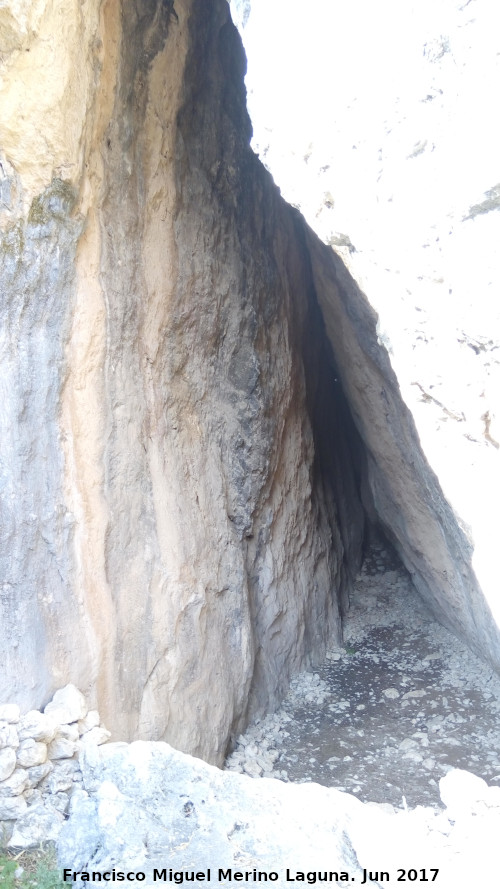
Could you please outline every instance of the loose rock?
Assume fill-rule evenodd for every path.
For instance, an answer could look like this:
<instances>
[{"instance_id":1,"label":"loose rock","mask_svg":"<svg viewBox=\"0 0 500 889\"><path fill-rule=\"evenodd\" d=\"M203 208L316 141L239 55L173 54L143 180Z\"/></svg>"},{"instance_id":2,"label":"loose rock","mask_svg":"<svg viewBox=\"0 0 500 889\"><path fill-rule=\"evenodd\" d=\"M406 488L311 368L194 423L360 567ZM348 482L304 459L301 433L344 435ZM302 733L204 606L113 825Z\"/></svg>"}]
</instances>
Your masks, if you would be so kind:
<instances>
[{"instance_id":1,"label":"loose rock","mask_svg":"<svg viewBox=\"0 0 500 889\"><path fill-rule=\"evenodd\" d=\"M40 765L46 761L48 753L46 743L34 741L30 738L21 742L17 751L17 761L19 765L25 768Z\"/></svg>"},{"instance_id":2,"label":"loose rock","mask_svg":"<svg viewBox=\"0 0 500 889\"><path fill-rule=\"evenodd\" d=\"M14 771L16 764L16 754L14 749L10 747L0 750L0 781L8 779Z\"/></svg>"},{"instance_id":3,"label":"loose rock","mask_svg":"<svg viewBox=\"0 0 500 889\"><path fill-rule=\"evenodd\" d=\"M85 718L88 712L88 708L83 694L72 684L69 684L56 692L51 702L45 708L44 713L50 715L56 723L62 724L76 722Z\"/></svg>"}]
</instances>

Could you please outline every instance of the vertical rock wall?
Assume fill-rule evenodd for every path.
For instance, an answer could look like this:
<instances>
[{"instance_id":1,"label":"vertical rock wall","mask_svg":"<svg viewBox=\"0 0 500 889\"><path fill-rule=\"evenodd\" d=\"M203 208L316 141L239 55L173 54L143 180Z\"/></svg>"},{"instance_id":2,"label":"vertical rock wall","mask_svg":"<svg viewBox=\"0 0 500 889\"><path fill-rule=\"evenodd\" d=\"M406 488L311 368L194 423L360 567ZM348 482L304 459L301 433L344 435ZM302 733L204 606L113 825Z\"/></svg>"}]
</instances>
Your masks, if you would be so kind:
<instances>
[{"instance_id":1,"label":"vertical rock wall","mask_svg":"<svg viewBox=\"0 0 500 889\"><path fill-rule=\"evenodd\" d=\"M500 665L500 603L497 562L498 504L500 497L500 324L498 243L500 236L500 131L489 111L490 85L499 81L500 61L496 38L497 9L489 0L428 2L411 5L385 0L377 5L358 0L345 4L311 0L306 15L290 0L230 0L249 55L249 104L255 128L254 148L261 153L288 200L301 209L315 233L338 252L354 277L347 275L341 261L311 236L311 261L330 339L356 424L366 446L373 516L382 523L434 615L498 669Z\"/></svg>"},{"instance_id":2,"label":"vertical rock wall","mask_svg":"<svg viewBox=\"0 0 500 889\"><path fill-rule=\"evenodd\" d=\"M328 637L339 632L339 615L360 557L363 529L358 462L360 448L320 316L302 221L281 199L271 179L248 149L250 126L245 108L243 51L224 0L176 0L176 4L124 0L54 8L41 0L0 23L12 46L4 60L2 101L11 116L0 137L3 206L1 251L2 335L2 595L0 699L40 708L58 685L71 680L83 690L117 737L163 738L186 751L220 762L230 735L282 695L291 674L321 655ZM40 111L32 99L27 116L15 112L17 83L34 87L48 70ZM61 66L68 54L76 60L73 68Z\"/></svg>"}]
</instances>

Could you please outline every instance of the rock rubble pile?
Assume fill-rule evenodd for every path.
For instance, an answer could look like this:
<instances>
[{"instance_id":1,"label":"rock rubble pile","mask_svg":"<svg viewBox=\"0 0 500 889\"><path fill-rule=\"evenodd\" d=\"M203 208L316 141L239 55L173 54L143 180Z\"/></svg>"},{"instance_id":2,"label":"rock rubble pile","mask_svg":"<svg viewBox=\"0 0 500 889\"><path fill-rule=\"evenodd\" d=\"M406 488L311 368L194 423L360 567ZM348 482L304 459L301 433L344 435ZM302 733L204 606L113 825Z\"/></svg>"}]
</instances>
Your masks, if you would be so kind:
<instances>
[{"instance_id":1,"label":"rock rubble pile","mask_svg":"<svg viewBox=\"0 0 500 889\"><path fill-rule=\"evenodd\" d=\"M101 745L109 739L110 733L100 723L98 710L89 710L83 694L74 686L70 684L56 692L43 711L33 710L21 715L19 706L12 704L0 705L0 846L7 845L12 848L33 846L43 841L55 839L63 823L73 791L82 784L82 775L79 763L79 754L88 744Z\"/></svg>"},{"instance_id":2,"label":"rock rubble pile","mask_svg":"<svg viewBox=\"0 0 500 889\"><path fill-rule=\"evenodd\" d=\"M417 595L410 578L393 554L381 544L369 551L351 598L351 607L344 621L344 646L331 647L324 662L315 673L305 673L296 678L279 711L249 727L244 736L238 737L225 768L255 777L274 777L286 781L312 781L356 794L359 799L401 809L421 805L441 808L440 781L454 768L470 771L497 786L500 782L500 737L497 726L500 713L500 678L468 648L434 620Z\"/></svg>"}]
</instances>

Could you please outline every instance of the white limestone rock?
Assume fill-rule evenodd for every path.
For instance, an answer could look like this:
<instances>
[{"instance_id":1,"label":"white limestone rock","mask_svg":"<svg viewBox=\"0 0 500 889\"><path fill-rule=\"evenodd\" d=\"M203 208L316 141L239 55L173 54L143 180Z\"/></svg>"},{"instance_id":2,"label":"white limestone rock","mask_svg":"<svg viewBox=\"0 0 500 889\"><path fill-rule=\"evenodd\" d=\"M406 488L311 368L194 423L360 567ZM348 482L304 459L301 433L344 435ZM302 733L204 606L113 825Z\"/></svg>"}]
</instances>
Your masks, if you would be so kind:
<instances>
[{"instance_id":1,"label":"white limestone rock","mask_svg":"<svg viewBox=\"0 0 500 889\"><path fill-rule=\"evenodd\" d=\"M79 747L78 741L72 740L57 736L48 746L48 759L53 760L68 759L74 756L74 754L78 751Z\"/></svg>"},{"instance_id":2,"label":"white limestone rock","mask_svg":"<svg viewBox=\"0 0 500 889\"><path fill-rule=\"evenodd\" d=\"M111 736L111 732L101 726L96 726L83 735L80 740L80 745L83 746L90 743L98 746L107 742Z\"/></svg>"},{"instance_id":3,"label":"white limestone rock","mask_svg":"<svg viewBox=\"0 0 500 889\"><path fill-rule=\"evenodd\" d=\"M58 728L56 738L62 738L69 741L78 742L80 734L78 724L73 723L73 724L64 725L60 725Z\"/></svg>"},{"instance_id":4,"label":"white limestone rock","mask_svg":"<svg viewBox=\"0 0 500 889\"><path fill-rule=\"evenodd\" d=\"M100 726L100 716L98 710L89 710L89 711L84 719L78 721L78 730L80 735L84 735L94 728Z\"/></svg>"},{"instance_id":5,"label":"white limestone rock","mask_svg":"<svg viewBox=\"0 0 500 889\"><path fill-rule=\"evenodd\" d=\"M11 797L0 797L0 821L8 821L17 819L25 813L27 809L27 804L22 795Z\"/></svg>"},{"instance_id":6,"label":"white limestone rock","mask_svg":"<svg viewBox=\"0 0 500 889\"><path fill-rule=\"evenodd\" d=\"M70 861L74 870L81 870L84 861L90 866L99 857L101 870L113 860L145 870L150 876L152 867L168 861L169 866L179 868L186 864L186 849L190 861L197 861L196 869L227 866L239 869L237 862L250 857L265 869L281 871L305 861L314 861L315 866L331 869L332 860L361 880L362 873L344 829L363 805L350 795L315 785L288 785L270 780L253 781L247 777L219 770L173 749L164 743L136 742L130 745L110 743L101 747L87 746L81 756L85 787L90 797L77 792L71 802L69 821L63 827L58 842L58 856L61 863Z\"/></svg>"},{"instance_id":7,"label":"white limestone rock","mask_svg":"<svg viewBox=\"0 0 500 889\"><path fill-rule=\"evenodd\" d=\"M249 776L255 778L260 778L263 774L264 770L262 766L258 764L256 760L249 759L244 762L243 768L244 772Z\"/></svg>"},{"instance_id":8,"label":"white limestone rock","mask_svg":"<svg viewBox=\"0 0 500 889\"><path fill-rule=\"evenodd\" d=\"M5 722L0 724L0 749L7 747L17 748L19 744L19 737L15 725Z\"/></svg>"},{"instance_id":9,"label":"white limestone rock","mask_svg":"<svg viewBox=\"0 0 500 889\"><path fill-rule=\"evenodd\" d=\"M80 766L78 760L74 759L53 761L53 767L49 775L40 783L40 787L45 793L55 794L59 792L65 792L71 789L75 781L81 780Z\"/></svg>"},{"instance_id":10,"label":"white limestone rock","mask_svg":"<svg viewBox=\"0 0 500 889\"><path fill-rule=\"evenodd\" d=\"M50 716L37 710L31 710L22 717L18 727L19 739L22 741L31 738L38 742L48 743L54 739L57 729L57 722Z\"/></svg>"},{"instance_id":11,"label":"white limestone rock","mask_svg":"<svg viewBox=\"0 0 500 889\"><path fill-rule=\"evenodd\" d=\"M16 766L16 752L11 746L0 750L0 781L8 779L12 774Z\"/></svg>"},{"instance_id":12,"label":"white limestone rock","mask_svg":"<svg viewBox=\"0 0 500 889\"><path fill-rule=\"evenodd\" d=\"M30 738L21 742L17 750L17 761L20 766L24 768L40 765L47 760L47 745L42 742L38 742Z\"/></svg>"},{"instance_id":13,"label":"white limestone rock","mask_svg":"<svg viewBox=\"0 0 500 889\"><path fill-rule=\"evenodd\" d=\"M469 809L471 805L479 801L483 801L487 797L489 789L487 783L481 778L465 770L459 769L452 769L445 776L440 779L439 784L440 797L444 805L450 809Z\"/></svg>"},{"instance_id":14,"label":"white limestone rock","mask_svg":"<svg viewBox=\"0 0 500 889\"><path fill-rule=\"evenodd\" d=\"M36 787L40 782L50 774L54 767L48 759L47 761L38 766L32 766L28 771L28 775L30 783L32 787Z\"/></svg>"},{"instance_id":15,"label":"white limestone rock","mask_svg":"<svg viewBox=\"0 0 500 889\"><path fill-rule=\"evenodd\" d=\"M64 823L64 815L52 805L45 803L32 806L18 817L8 847L28 849L37 847L43 843L56 840Z\"/></svg>"},{"instance_id":16,"label":"white limestone rock","mask_svg":"<svg viewBox=\"0 0 500 889\"><path fill-rule=\"evenodd\" d=\"M18 705L14 704L5 704L0 706L0 722L5 722L13 724L19 723L20 715L20 709Z\"/></svg>"},{"instance_id":17,"label":"white limestone rock","mask_svg":"<svg viewBox=\"0 0 500 889\"><path fill-rule=\"evenodd\" d=\"M16 768L13 772L10 777L0 782L0 797L13 797L21 794L28 788L30 784L28 772L24 769L20 768Z\"/></svg>"},{"instance_id":18,"label":"white limestone rock","mask_svg":"<svg viewBox=\"0 0 500 889\"><path fill-rule=\"evenodd\" d=\"M85 718L88 710L84 695L72 684L68 684L63 688L58 690L54 695L52 701L44 708L44 713L51 716L57 724L62 724L72 723Z\"/></svg>"}]
</instances>

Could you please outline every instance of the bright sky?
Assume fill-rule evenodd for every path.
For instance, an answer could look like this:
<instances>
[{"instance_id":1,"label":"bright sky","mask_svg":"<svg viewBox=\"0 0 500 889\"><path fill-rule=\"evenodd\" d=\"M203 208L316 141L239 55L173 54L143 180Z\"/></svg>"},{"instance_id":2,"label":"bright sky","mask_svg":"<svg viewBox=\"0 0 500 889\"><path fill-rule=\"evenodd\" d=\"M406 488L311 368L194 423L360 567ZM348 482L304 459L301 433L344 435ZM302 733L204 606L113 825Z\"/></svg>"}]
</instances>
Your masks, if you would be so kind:
<instances>
[{"instance_id":1,"label":"bright sky","mask_svg":"<svg viewBox=\"0 0 500 889\"><path fill-rule=\"evenodd\" d=\"M248 57L248 107L254 124L254 146L269 167L286 198L298 206L324 240L336 231L346 232L363 251L375 251L392 265L403 255L431 275L437 259L432 243L439 236L441 253L449 231L441 231L447 215L460 221L488 189L500 182L500 128L497 111L500 88L500 3L496 0L307 0L251 0L251 13L243 35ZM334 208L324 208L326 194L333 196ZM443 248L452 255L455 247L450 243ZM310 163L305 161L311 145L313 149Z\"/></svg>"}]
</instances>

